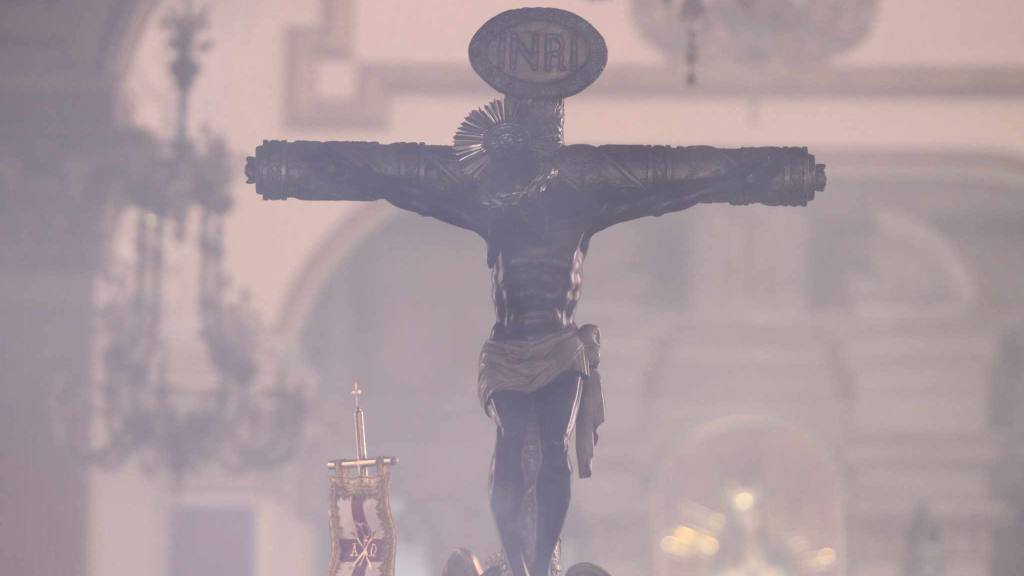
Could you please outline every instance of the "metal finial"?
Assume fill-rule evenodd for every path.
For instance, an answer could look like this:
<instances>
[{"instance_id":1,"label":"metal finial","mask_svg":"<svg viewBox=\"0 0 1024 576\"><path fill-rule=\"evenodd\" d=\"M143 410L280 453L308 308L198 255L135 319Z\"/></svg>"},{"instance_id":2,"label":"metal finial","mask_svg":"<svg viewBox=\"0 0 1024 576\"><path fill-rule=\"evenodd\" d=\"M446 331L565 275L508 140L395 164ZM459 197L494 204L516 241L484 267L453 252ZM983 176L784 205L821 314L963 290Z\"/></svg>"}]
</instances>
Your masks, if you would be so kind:
<instances>
[{"instance_id":1,"label":"metal finial","mask_svg":"<svg viewBox=\"0 0 1024 576\"><path fill-rule=\"evenodd\" d=\"M365 428L365 418L364 413L360 405L360 398L362 391L357 381L354 381L352 394L355 399L356 405L354 413L354 419L357 455L358 459L366 459L368 454L367 450ZM366 474L365 468L360 467L360 474Z\"/></svg>"},{"instance_id":2,"label":"metal finial","mask_svg":"<svg viewBox=\"0 0 1024 576\"><path fill-rule=\"evenodd\" d=\"M360 408L360 398L363 392L358 383L358 381L354 381L352 390L351 394L355 399L356 408Z\"/></svg>"}]
</instances>

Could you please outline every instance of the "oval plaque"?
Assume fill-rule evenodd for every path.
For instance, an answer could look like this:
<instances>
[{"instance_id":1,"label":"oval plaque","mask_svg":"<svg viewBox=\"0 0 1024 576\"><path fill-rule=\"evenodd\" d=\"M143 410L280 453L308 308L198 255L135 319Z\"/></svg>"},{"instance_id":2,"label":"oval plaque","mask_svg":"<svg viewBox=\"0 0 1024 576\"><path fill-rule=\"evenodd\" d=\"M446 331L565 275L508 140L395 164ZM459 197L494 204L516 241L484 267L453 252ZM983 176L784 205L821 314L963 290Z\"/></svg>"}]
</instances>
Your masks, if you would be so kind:
<instances>
[{"instance_id":1,"label":"oval plaque","mask_svg":"<svg viewBox=\"0 0 1024 576\"><path fill-rule=\"evenodd\" d=\"M490 86L507 95L522 98L564 98L580 92L599 77L607 61L607 49L604 39L592 25L575 13L553 8L521 8L504 12L487 21L472 38L469 47L469 56L472 67Z\"/></svg>"}]
</instances>

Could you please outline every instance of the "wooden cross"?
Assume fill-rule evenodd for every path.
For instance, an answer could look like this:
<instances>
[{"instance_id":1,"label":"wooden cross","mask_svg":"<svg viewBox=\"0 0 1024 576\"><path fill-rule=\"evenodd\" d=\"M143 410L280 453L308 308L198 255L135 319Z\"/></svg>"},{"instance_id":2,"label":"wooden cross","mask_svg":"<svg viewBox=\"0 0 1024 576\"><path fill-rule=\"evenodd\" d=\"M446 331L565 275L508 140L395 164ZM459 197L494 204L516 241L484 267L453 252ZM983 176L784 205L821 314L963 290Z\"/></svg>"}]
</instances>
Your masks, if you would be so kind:
<instances>
[{"instance_id":1,"label":"wooden cross","mask_svg":"<svg viewBox=\"0 0 1024 576\"><path fill-rule=\"evenodd\" d=\"M598 78L607 60L607 48L601 35L589 23L572 13L552 8L523 8L502 13L485 24L472 39L469 50L472 68L505 97L469 114L455 135L453 147L412 143L266 141L246 163L247 179L265 199L341 200L360 201L384 199L402 209L413 211L476 232L488 242L491 267L505 248L501 232L512 212L524 212L533 224L567 219L566 205L570 205L584 252L592 234L622 221L686 209L700 203L760 204L803 206L825 187L825 171L804 148L769 147L729 149L706 147L562 145L563 98L576 94Z\"/></svg>"},{"instance_id":2,"label":"wooden cross","mask_svg":"<svg viewBox=\"0 0 1024 576\"><path fill-rule=\"evenodd\" d=\"M493 280L496 321L487 350L504 355L494 372L481 371L480 400L491 411L490 396L498 389L533 393L551 382L533 382L535 374L552 377L576 370L585 377L579 408L566 404L566 421L575 412L579 471L588 475L596 427L603 418L597 374L597 327L575 328L574 316L582 284L581 267L593 235L619 222L684 210L701 203L758 204L803 207L825 186L825 170L805 148L772 147L725 149L700 146L563 145L564 98L580 92L599 77L607 60L607 46L598 31L576 14L551 8L525 8L503 12L486 23L470 41L469 54L473 69L504 97L470 113L456 132L452 146L412 143L265 141L247 161L245 175L265 199L373 201L383 199L398 207L474 232L485 240ZM500 517L495 507L496 520L515 576L526 575L518 520ZM536 514L555 514L546 524L560 526L567 503ZM531 576L540 576L546 565L544 558L534 558ZM498 494L498 500L514 501L523 494ZM492 509L496 490L522 490L492 485ZM554 543L547 540L543 554L550 555ZM535 352L552 342L569 343Z\"/></svg>"}]
</instances>

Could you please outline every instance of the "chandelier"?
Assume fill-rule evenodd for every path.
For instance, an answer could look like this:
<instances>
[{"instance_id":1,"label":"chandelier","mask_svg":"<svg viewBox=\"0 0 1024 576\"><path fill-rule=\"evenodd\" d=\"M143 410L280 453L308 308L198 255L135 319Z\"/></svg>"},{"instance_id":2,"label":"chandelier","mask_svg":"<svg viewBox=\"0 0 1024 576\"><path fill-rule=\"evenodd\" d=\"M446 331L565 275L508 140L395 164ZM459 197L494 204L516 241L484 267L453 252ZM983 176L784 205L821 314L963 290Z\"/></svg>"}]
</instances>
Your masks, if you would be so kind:
<instances>
[{"instance_id":1,"label":"chandelier","mask_svg":"<svg viewBox=\"0 0 1024 576\"><path fill-rule=\"evenodd\" d=\"M762 72L797 72L826 64L830 59L854 46L864 38L870 30L877 12L877 0L632 0L634 16L642 32L655 46L676 59L687 63L689 84L695 83L699 56L700 63L713 63L740 68L741 73Z\"/></svg>"},{"instance_id":2,"label":"chandelier","mask_svg":"<svg viewBox=\"0 0 1024 576\"><path fill-rule=\"evenodd\" d=\"M137 456L149 467L161 467L177 479L214 462L231 471L269 468L290 459L302 442L307 405L304 390L309 379L302 363L267 351L269 342L246 296L230 295L230 281L224 269L224 219L232 208L230 159L224 139L208 135L201 150L188 135L188 95L199 70L198 54L211 44L201 37L208 25L207 12L186 3L162 20L174 57L169 68L177 90L176 132L143 181L132 184L127 200L127 216L134 217L132 272L109 285L115 295L99 309L101 342L96 381L74 393L86 396L58 402L57 422L72 421L71 409L85 409L90 428L84 440L63 435L74 451L90 462L103 467L117 467ZM177 318L164 318L164 287L168 249L184 242L191 222L196 226L193 237L199 257L198 284L198 335L208 361L200 370L194 370L196 362L173 362L164 332ZM203 385L173 377L184 363Z\"/></svg>"}]
</instances>

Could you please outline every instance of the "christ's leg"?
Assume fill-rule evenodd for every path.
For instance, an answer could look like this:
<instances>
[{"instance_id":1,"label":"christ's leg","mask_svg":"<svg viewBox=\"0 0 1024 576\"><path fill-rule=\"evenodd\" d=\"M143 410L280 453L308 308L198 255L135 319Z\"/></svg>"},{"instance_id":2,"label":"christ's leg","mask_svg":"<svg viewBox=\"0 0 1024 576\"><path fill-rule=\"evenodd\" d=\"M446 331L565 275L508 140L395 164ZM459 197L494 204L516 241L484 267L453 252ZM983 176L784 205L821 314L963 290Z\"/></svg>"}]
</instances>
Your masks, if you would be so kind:
<instances>
[{"instance_id":1,"label":"christ's leg","mask_svg":"<svg viewBox=\"0 0 1024 576\"><path fill-rule=\"evenodd\" d=\"M524 545L521 529L522 504L525 492L525 483L522 458L528 423L533 409L533 400L526 392L500 391L494 394L491 400L491 412L497 424L497 437L491 475L491 506L502 545L513 576L527 576Z\"/></svg>"},{"instance_id":2,"label":"christ's leg","mask_svg":"<svg viewBox=\"0 0 1024 576\"><path fill-rule=\"evenodd\" d=\"M537 481L537 517L536 548L530 576L549 576L551 559L560 535L570 502L571 469L568 454L568 438L573 426L580 395L580 377L574 372L567 372L560 375L556 380L535 393L535 397L540 427L542 459Z\"/></svg>"}]
</instances>

